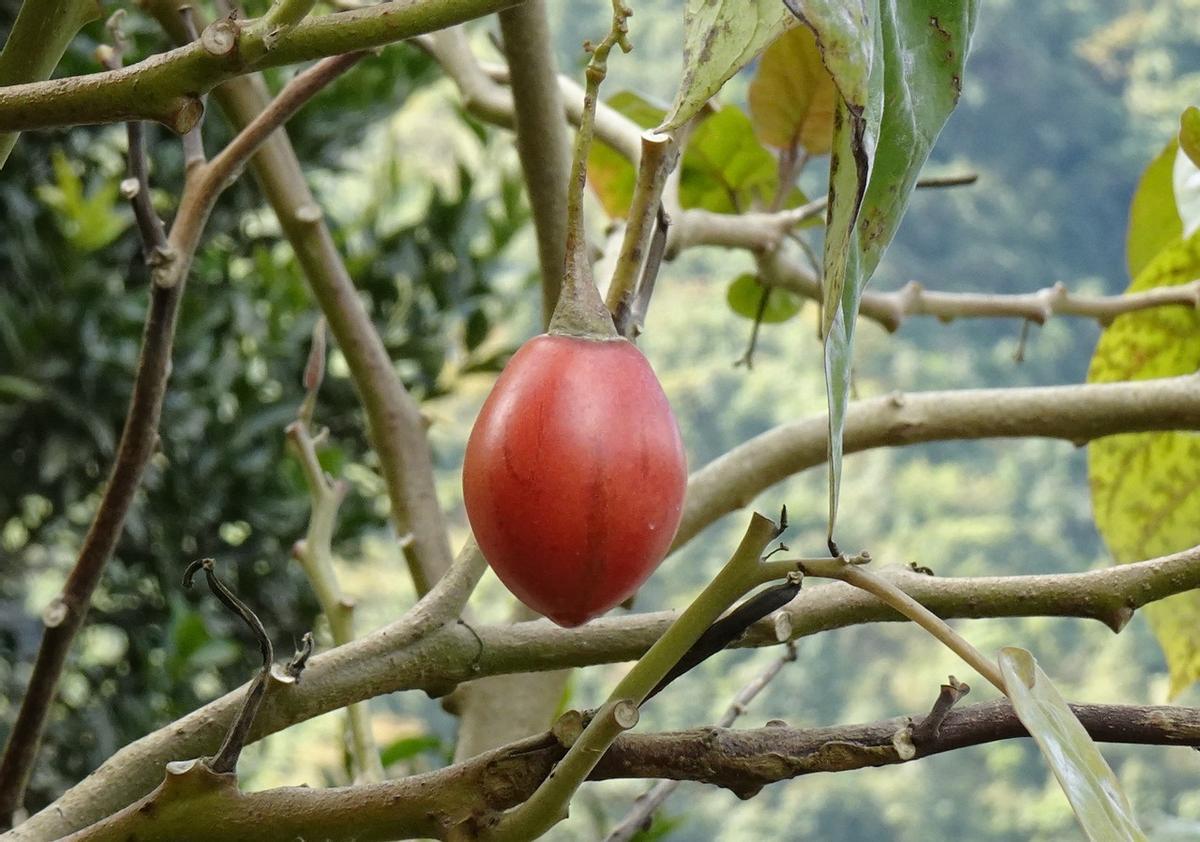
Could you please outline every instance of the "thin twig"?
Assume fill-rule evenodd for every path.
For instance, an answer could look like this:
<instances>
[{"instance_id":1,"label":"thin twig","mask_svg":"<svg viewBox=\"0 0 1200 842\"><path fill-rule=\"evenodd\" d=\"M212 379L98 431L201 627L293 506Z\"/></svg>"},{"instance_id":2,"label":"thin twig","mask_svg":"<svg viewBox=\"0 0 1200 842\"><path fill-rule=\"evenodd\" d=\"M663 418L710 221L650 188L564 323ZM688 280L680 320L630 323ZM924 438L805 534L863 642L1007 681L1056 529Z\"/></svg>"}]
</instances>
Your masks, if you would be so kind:
<instances>
[{"instance_id":1,"label":"thin twig","mask_svg":"<svg viewBox=\"0 0 1200 842\"><path fill-rule=\"evenodd\" d=\"M310 493L311 511L306 537L294 546L292 554L304 570L328 623L334 646L342 646L355 638L353 615L355 603L342 592L334 564L332 541L337 512L347 490L345 482L331 480L320 465L316 440L310 432L311 411L306 421L302 405L300 418L285 429L289 442L303 470ZM356 779L364 782L383 780L384 772L372 732L368 702L359 702L347 707L351 759ZM319 377L309 375L317 366L311 354L305 378L309 397L315 395L320 382ZM314 341L314 350L323 345L323 341ZM323 337L323 330L314 334Z\"/></svg>"},{"instance_id":2,"label":"thin twig","mask_svg":"<svg viewBox=\"0 0 1200 842\"><path fill-rule=\"evenodd\" d=\"M640 277L637 284L637 294L628 317L628 336L634 339L643 332L647 312L656 287L657 280L665 254L671 221L661 203L657 210L654 229Z\"/></svg>"},{"instance_id":3,"label":"thin twig","mask_svg":"<svg viewBox=\"0 0 1200 842\"><path fill-rule=\"evenodd\" d=\"M605 838L604 842L628 842L640 831L648 828L656 812L681 784L680 780L663 780L638 797L632 809ZM757 696L782 670L787 664L796 661L797 655L795 643L788 642L784 655L773 659L766 669L740 690L717 723L717 727L728 728L747 710L748 706Z\"/></svg>"},{"instance_id":4,"label":"thin twig","mask_svg":"<svg viewBox=\"0 0 1200 842\"><path fill-rule=\"evenodd\" d=\"M191 563L184 572L183 586L190 589L195 573L202 569L210 589L218 600L244 621L253 634L260 648L262 667L248 687L240 710L230 727L217 753L205 762L215 774L229 774L235 772L238 758L246 742L269 683L274 656L272 644L261 621L254 612L231 591L215 574L213 558L205 558Z\"/></svg>"},{"instance_id":5,"label":"thin twig","mask_svg":"<svg viewBox=\"0 0 1200 842\"><path fill-rule=\"evenodd\" d=\"M917 745L935 742L940 736L942 725L953 707L963 696L969 693L970 689L967 684L959 681L951 674L946 684L941 685L938 697L930 711L919 723L912 728L912 741Z\"/></svg>"},{"instance_id":6,"label":"thin twig","mask_svg":"<svg viewBox=\"0 0 1200 842\"><path fill-rule=\"evenodd\" d=\"M636 335L637 323L633 318L635 303L639 294L637 283L640 279L650 243L658 228L657 223L665 183L668 175L679 159L679 148L672 134L660 134L648 131L641 136L642 153L621 247L615 262L606 297L606 304L613 315L619 333L629 338Z\"/></svg>"}]
</instances>

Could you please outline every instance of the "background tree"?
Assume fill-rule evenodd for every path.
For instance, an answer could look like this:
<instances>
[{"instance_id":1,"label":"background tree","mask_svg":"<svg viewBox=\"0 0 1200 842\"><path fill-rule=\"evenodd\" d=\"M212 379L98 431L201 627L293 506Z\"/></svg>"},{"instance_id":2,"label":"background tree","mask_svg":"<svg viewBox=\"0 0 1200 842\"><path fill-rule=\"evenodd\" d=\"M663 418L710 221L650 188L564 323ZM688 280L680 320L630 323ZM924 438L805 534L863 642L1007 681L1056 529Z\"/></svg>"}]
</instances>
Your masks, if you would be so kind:
<instances>
[{"instance_id":1,"label":"background tree","mask_svg":"<svg viewBox=\"0 0 1200 842\"><path fill-rule=\"evenodd\" d=\"M215 208L185 296L160 449L91 610L89 625L66 675L29 805L36 808L130 740L167 723L245 675L231 621L214 606L186 600L176 585L184 560L212 553L285 650L318 608L285 549L305 532L304 473L284 452L281 428L296 416L313 315L302 274L255 190L239 181ZM289 123L289 137L312 177L343 259L408 390L425 401L444 499L454 499L462 434L453 419L471 417L480 394L472 372L493 370L540 317L520 283L535 263L514 234L523 222L515 165L474 119L512 123L513 101L466 50L489 48L443 32L425 46L460 86L469 116L452 117L434 65L421 51L398 45L360 63ZM68 567L105 475L128 396L148 282L133 233L120 210L121 131L25 133L1 179L9 219L30 234L6 238L5 338L14 366L4 380L6 447L4 570L13 664L29 664L39 637L37 615ZM880 285L917 276L932 287L1025 293L1064 277L1073 293L1120 289L1113 232L1147 140L1122 133L1118 82L1093 83L1076 58L1034 72L1052 35L1091 47L1113 37L1101 19L989 6L977 36L963 104L944 138L941 172L978 171L981 187L916 197L920 209L882 265ZM820 409L812 333L809 319L761 331L753 374L725 367L744 352L723 309L671 306L673 301L720 300L728 280L748 270L804 293L815 289L800 250L782 252L783 269L752 260L773 229L742 224L779 182L771 145L759 145L752 122L726 107L696 124L682 159L670 254L643 342L682 415L694 465L703 465L760 430ZM912 558L953 575L1081 570L1102 558L1086 506L1079 504L1084 463L1042 442L1012 448L965 444L912 453L885 451L848 463L840 540L886 559ZM913 319L892 339L864 328L857 385L863 396L896 388L1079 381L1094 334L1084 321L1050 322L1019 369L1007 361L1019 333L1011 320L946 328ZM797 725L828 724L925 708L934 694L936 672L900 679L895 664L930 658L927 640L864 627L810 639L761 703ZM380 498L396 467L369 452L346 364L336 349L318 399L316 421L332 430L323 465L355 487L340 510L337 549L396 569L396 550L380 540ZM800 815L821 835L963 832L961 813L905 804L882 786L877 824L863 828L858 792L815 780L771 789L725 819L731 833L770 829L771 816ZM1150 702L1134 651L1076 625L1033 620L968 633L978 643L1025 641L1080 696ZM970 761L921 787L949 806L964 798L1038 800L1038 810L980 820L974 830L1008 819L1014 839L1060 833L1070 814L1047 794L1036 756L1018 749L985 781ZM1102 410L1081 390L1079 409L1057 428L1030 426L1007 431L1082 440L1102 432L1195 425L1188 386L1116 393ZM640 596L637 608L680 607L738 539L737 524L718 526L680 551ZM642 727L687 727L711 720L760 665L729 671L726 654L718 668L686 679L714 689L712 700L678 691L645 708ZM453 721L406 695L376 709L377 731L400 712L430 719L383 749L393 773L433 763L452 738ZM611 61L615 75L664 86L645 92L671 98L675 71L649 72L654 56L676 53L681 22L648 6L633 20L637 53ZM477 664L485 672L629 658L651 641L663 620L634 617L618 647L583 657L547 628L538 649ZM470 674L469 634L456 628L428 645L459 647L442 679L375 672L365 666L321 707L415 685L439 695ZM1118 756L1140 816L1191 815L1185 777L1140 753ZM988 106L1015 77L1014 66L1079 86L1073 98L1047 86L1045 103L1015 113L1039 126L1037 156L1010 142L1004 110ZM756 480L703 470L716 509L690 508L690 533L787 473L823 460L819 424L805 428L812 446ZM577 41L603 32L605 8L588 17L528 5L502 19L503 50L514 60L530 17L551 14L564 68L577 67ZM787 500L799 529L785 540L812 550L822 545L822 479L813 475L772 492L769 501ZM184 163L174 143L152 143L154 196L169 217ZM60 74L91 71L93 46L110 38L97 21L74 41ZM156 24L133 13L121 25L134 44L125 60L165 47ZM602 112L599 133L620 155L636 149L638 129ZM438 129L461 162L447 167L445 154L420 158L412 125ZM584 672L572 683L572 704L588 707L604 697L612 679ZM222 729L210 721L188 747L159 745L171 760L214 751ZM971 417L928 434L933 438L995 435L999 430ZM762 294L750 278L735 286L730 302L753 317ZM1093 136L1125 137L1123 148L1081 144L1066 125L1097 125ZM450 698L460 710L522 706L510 693L476 706L468 692ZM275 728L317 709L271 704L264 712ZM499 591L487 582L471 609L496 622ZM825 191L816 159L800 173L799 187L812 197ZM849 681L846 653L884 646L895 656L857 663ZM211 153L228 142L211 102L205 142ZM294 694L328 694L319 660ZM258 177L277 209L290 198L260 162ZM1016 393L973 397L1021 418ZM365 565L341 570L347 591L376 580ZM858 446L900 443L913 434L892 426ZM237 120L238 93L233 82L212 97ZM798 635L813 607L807 591L790 611ZM396 616L394 602L358 619L360 630ZM519 139L529 85L514 75ZM1020 196L1037 192L1040 214L1027 226ZM516 638L483 628L484 654ZM142 755L147 789L161 776L161 760ZM1029 301L999 300L1010 315L1038 314ZM593 157L592 182L608 210L601 161ZM169 4L147 4L170 27L179 25ZM404 99L393 127L366 132ZM706 239L743 246L745 253L705 250ZM309 284L322 261L299 250ZM351 649L342 663L369 664L369 649ZM27 674L5 673L16 700ZM864 683L882 689L877 705L862 700ZM880 486L905 505L878 506ZM270 784L269 757L250 774ZM563 692L552 685L543 727ZM869 314L901 299L867 299ZM1077 122L1061 116L1064 101L1078 105ZM803 206L804 197L775 191L786 205ZM994 596L983 613L1012 613ZM577 114L580 94L569 90L564 103ZM358 152L343 140L366 134ZM1104 679L1119 662L1118 687Z\"/></svg>"}]
</instances>

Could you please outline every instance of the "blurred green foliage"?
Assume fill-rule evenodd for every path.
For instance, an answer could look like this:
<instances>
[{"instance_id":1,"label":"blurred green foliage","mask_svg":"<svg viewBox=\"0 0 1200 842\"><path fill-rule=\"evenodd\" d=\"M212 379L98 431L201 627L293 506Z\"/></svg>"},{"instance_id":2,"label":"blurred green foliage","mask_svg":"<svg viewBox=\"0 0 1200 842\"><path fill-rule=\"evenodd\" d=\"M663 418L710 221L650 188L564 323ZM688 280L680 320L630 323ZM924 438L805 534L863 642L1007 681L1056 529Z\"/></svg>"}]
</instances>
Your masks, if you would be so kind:
<instances>
[{"instance_id":1,"label":"blurred green foliage","mask_svg":"<svg viewBox=\"0 0 1200 842\"><path fill-rule=\"evenodd\" d=\"M307 497L301 473L284 449L283 427L294 417L303 394L300 381L315 313L309 292L250 178L244 178L222 198L206 232L183 304L159 446L91 610L87 629L65 677L28 802L35 809L130 740L170 721L248 676L253 661L239 624L206 598L183 595L179 582L185 563L203 554L216 557L241 595L258 610L282 653L315 624L316 603L288 551L307 524ZM109 469L130 393L147 299L147 275L129 210L117 194L123 171L124 130L111 127L24 135L0 177L0 278L0 607L0 734L12 717L40 636L39 609L70 566ZM367 198L367 212L334 230L354 278L408 387L420 398L446 393L462 370L496 371L507 347L494 339L494 325L507 310L492 284L499 258L527 219L518 177L511 170L480 190L471 171L459 167L457 191L425 191L414 214L386 221L380 207L421 174L393 158ZM433 76L429 60L413 48L397 47L369 59L316 99L287 128L303 161L334 187L355 144ZM341 509L340 534L350 545L385 522L358 404L343 365L333 365L320 396L317 420L331 429L331 445L322 452L328 471L351 474L358 489ZM154 201L169 220L181 181L179 144L164 131L150 127ZM68 55L63 72L91 72L90 43L84 36ZM226 140L229 132L215 112L204 129L210 151ZM131 32L150 49L162 49L151 28L134 23ZM6 28L16 3L0 5L0 33Z\"/></svg>"}]
</instances>

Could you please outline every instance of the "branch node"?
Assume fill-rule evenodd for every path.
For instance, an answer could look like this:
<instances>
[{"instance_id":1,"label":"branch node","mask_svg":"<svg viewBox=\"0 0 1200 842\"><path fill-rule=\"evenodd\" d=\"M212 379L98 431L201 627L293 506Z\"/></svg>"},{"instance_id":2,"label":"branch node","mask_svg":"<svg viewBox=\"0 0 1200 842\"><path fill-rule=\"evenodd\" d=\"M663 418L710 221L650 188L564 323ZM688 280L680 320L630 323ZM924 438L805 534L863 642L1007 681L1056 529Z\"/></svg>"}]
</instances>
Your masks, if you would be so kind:
<instances>
[{"instance_id":1,"label":"branch node","mask_svg":"<svg viewBox=\"0 0 1200 842\"><path fill-rule=\"evenodd\" d=\"M903 761L907 761L913 759L917 753L917 748L914 742L913 729L911 725L906 725L894 733L891 741L898 757Z\"/></svg>"},{"instance_id":2,"label":"branch node","mask_svg":"<svg viewBox=\"0 0 1200 842\"><path fill-rule=\"evenodd\" d=\"M230 55L236 50L241 32L239 25L231 19L223 19L214 22L204 29L200 36L200 42L203 48L210 54L217 57Z\"/></svg>"},{"instance_id":3,"label":"branch node","mask_svg":"<svg viewBox=\"0 0 1200 842\"><path fill-rule=\"evenodd\" d=\"M939 738L942 725L952 708L961 698L970 692L969 685L950 675L946 684L941 685L939 694L927 716L917 725L908 727L912 743L918 745L933 743Z\"/></svg>"},{"instance_id":4,"label":"branch node","mask_svg":"<svg viewBox=\"0 0 1200 842\"><path fill-rule=\"evenodd\" d=\"M55 628L62 624L69 614L69 607L66 601L60 594L49 602L42 614L42 622L45 628L50 629Z\"/></svg>"}]
</instances>

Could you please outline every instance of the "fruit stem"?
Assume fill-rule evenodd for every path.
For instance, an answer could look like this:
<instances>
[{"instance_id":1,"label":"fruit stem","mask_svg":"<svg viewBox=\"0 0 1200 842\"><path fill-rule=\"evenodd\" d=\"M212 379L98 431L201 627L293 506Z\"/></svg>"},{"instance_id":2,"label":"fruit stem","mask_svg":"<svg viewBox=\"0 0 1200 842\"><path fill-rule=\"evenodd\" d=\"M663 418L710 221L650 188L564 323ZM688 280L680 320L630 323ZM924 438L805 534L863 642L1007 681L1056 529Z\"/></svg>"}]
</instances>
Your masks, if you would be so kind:
<instances>
[{"instance_id":1,"label":"fruit stem","mask_svg":"<svg viewBox=\"0 0 1200 842\"><path fill-rule=\"evenodd\" d=\"M600 84L606 76L608 55L613 47L619 45L625 53L633 49L628 39L627 19L633 11L620 0L614 0L612 23L609 33L596 46L586 41L583 48L592 54L585 72L585 99L574 150L567 202L566 252L562 288L549 328L550 333L597 339L619 338L611 316L597 289L592 274L583 222L583 205L587 161L594 134L594 122Z\"/></svg>"}]
</instances>

